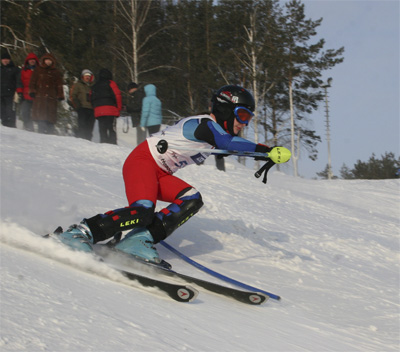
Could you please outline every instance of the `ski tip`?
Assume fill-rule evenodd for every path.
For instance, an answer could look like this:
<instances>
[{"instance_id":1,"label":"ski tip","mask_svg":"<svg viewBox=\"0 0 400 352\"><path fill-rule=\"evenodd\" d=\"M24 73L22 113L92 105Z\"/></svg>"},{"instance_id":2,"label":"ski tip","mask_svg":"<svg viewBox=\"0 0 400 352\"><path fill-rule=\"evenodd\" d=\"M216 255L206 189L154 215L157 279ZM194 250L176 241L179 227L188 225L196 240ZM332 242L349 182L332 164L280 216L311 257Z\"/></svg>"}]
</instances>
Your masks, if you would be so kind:
<instances>
[{"instance_id":1,"label":"ski tip","mask_svg":"<svg viewBox=\"0 0 400 352\"><path fill-rule=\"evenodd\" d=\"M184 302L190 302L194 301L197 297L199 293L200 292L191 286L186 285L186 286L178 288L177 291L177 296L179 301Z\"/></svg>"},{"instance_id":2,"label":"ski tip","mask_svg":"<svg viewBox=\"0 0 400 352\"><path fill-rule=\"evenodd\" d=\"M254 305L260 305L266 302L269 298L270 297L262 293L258 292L253 292L255 293L250 294L248 298L249 298L250 303Z\"/></svg>"}]
</instances>

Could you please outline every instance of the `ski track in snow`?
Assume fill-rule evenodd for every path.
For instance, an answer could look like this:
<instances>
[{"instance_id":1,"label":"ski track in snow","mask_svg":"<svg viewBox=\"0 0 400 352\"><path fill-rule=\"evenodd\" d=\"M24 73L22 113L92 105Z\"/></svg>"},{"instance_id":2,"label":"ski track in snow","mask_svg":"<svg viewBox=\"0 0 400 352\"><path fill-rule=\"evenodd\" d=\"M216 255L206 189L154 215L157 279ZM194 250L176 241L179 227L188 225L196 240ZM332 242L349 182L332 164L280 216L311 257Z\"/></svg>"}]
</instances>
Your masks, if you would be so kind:
<instances>
[{"instance_id":1,"label":"ski track in snow","mask_svg":"<svg viewBox=\"0 0 400 352\"><path fill-rule=\"evenodd\" d=\"M116 271L84 254L72 252L51 240L39 237L61 225L66 227L87 217L126 205L121 169L130 149L132 129L127 135L120 134L119 146L105 145L69 137L47 136L1 126L1 325L0 347L3 351L397 351L399 347L399 254L400 180L304 180L271 170L267 186L254 177L254 171L237 163L234 158L226 158L227 173L216 170L214 158L210 157L203 166L191 166L176 173L202 192L205 205L197 215L168 238L168 242L193 259L227 276L282 296L282 302L270 300L261 307L248 306L201 289L198 298L193 303L177 303L153 288L143 288L124 278ZM220 282L185 263L159 245L159 254L177 270L202 278Z\"/></svg>"}]
</instances>

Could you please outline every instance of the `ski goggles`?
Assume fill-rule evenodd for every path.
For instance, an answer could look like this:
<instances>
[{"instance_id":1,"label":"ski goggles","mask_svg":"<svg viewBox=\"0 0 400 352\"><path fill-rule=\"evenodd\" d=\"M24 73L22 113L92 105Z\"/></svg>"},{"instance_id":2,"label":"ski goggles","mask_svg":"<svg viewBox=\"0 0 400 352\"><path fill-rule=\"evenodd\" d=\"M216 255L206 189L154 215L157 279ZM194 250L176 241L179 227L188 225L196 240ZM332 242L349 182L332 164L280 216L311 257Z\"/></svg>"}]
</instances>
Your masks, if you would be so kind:
<instances>
[{"instance_id":1,"label":"ski goggles","mask_svg":"<svg viewBox=\"0 0 400 352\"><path fill-rule=\"evenodd\" d=\"M242 106L239 106L234 109L234 114L236 118L239 123L247 125L254 115L250 110Z\"/></svg>"}]
</instances>

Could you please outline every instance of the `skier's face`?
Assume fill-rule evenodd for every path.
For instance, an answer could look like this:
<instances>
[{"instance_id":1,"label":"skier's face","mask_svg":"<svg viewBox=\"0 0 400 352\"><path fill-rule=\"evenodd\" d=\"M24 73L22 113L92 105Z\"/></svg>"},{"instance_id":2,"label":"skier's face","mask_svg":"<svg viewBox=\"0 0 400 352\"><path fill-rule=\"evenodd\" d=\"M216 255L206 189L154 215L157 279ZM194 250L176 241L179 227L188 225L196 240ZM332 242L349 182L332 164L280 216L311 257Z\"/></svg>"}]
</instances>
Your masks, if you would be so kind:
<instances>
[{"instance_id":1,"label":"skier's face","mask_svg":"<svg viewBox=\"0 0 400 352\"><path fill-rule=\"evenodd\" d=\"M238 135L241 130L247 125L245 124L240 123L237 119L234 119L233 130L235 135Z\"/></svg>"}]
</instances>

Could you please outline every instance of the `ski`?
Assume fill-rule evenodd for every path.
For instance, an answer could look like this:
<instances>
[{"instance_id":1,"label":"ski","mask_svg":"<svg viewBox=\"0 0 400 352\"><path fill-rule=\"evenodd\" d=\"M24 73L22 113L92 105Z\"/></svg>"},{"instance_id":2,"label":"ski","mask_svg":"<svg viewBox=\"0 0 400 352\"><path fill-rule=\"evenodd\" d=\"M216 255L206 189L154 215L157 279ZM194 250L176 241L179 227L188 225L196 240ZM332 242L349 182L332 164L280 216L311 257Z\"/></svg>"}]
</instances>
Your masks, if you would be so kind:
<instances>
[{"instance_id":1,"label":"ski","mask_svg":"<svg viewBox=\"0 0 400 352\"><path fill-rule=\"evenodd\" d=\"M95 254L100 258L100 260L119 272L125 277L129 279L137 282L146 287L155 287L165 292L171 298L179 302L189 302L194 300L197 296L199 292L194 288L188 285L168 282L142 274L122 269L112 261L116 260L121 262L125 265L129 265L133 269L148 269L153 273L159 274L183 280L187 283L192 283L212 292L228 297L232 298L240 302L253 305L259 305L268 300L269 296L261 292L253 291L246 291L222 285L178 272L171 269L169 265L165 262L159 265L150 262L144 261L119 251L113 250L112 245L94 245ZM57 234L63 231L60 226L52 233ZM50 237L49 233L43 237Z\"/></svg>"},{"instance_id":2,"label":"ski","mask_svg":"<svg viewBox=\"0 0 400 352\"><path fill-rule=\"evenodd\" d=\"M209 291L228 297L232 298L240 302L253 305L260 305L268 300L268 296L264 294L259 292L245 291L240 290L230 287L222 285L206 280L184 274L173 270L160 267L158 272L168 276L179 278L189 283L195 284Z\"/></svg>"},{"instance_id":3,"label":"ski","mask_svg":"<svg viewBox=\"0 0 400 352\"><path fill-rule=\"evenodd\" d=\"M110 265L113 269L117 271L130 280L135 281L145 287L154 287L166 293L170 297L176 301L181 302L191 302L197 297L199 292L191 286L171 283L156 279L136 273L131 272L126 270L120 269ZM52 234L59 234L64 231L60 225ZM51 236L49 233L41 237L50 238ZM97 258L104 263L105 261L101 256Z\"/></svg>"},{"instance_id":4,"label":"ski","mask_svg":"<svg viewBox=\"0 0 400 352\"><path fill-rule=\"evenodd\" d=\"M208 268L193 260L182 253L164 241L162 241L159 243L169 250L188 263L201 270L213 276L237 286L249 291L259 292L271 298L279 301L281 298L280 296L264 290L251 286L226 276Z\"/></svg>"},{"instance_id":5,"label":"ski","mask_svg":"<svg viewBox=\"0 0 400 352\"><path fill-rule=\"evenodd\" d=\"M113 268L119 272L128 279L139 282L142 285L146 287L155 287L161 290L166 293L170 297L175 300L179 302L191 302L196 298L198 294L197 290L187 285L174 284L145 276L139 274L124 270Z\"/></svg>"},{"instance_id":6,"label":"ski","mask_svg":"<svg viewBox=\"0 0 400 352\"><path fill-rule=\"evenodd\" d=\"M103 258L104 262L110 265L114 268L114 266L119 270L118 266L120 265L127 266L133 269L162 275L182 280L188 283L191 283L201 287L211 292L219 294L223 296L232 298L240 302L253 305L259 305L265 302L269 297L263 293L252 291L246 291L215 283L211 281L205 280L178 272L171 269L162 264L160 265L146 261L144 261L132 256L103 245L94 247L96 254Z\"/></svg>"}]
</instances>

